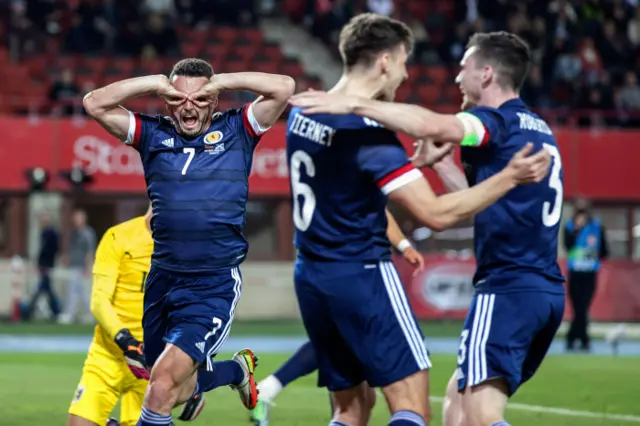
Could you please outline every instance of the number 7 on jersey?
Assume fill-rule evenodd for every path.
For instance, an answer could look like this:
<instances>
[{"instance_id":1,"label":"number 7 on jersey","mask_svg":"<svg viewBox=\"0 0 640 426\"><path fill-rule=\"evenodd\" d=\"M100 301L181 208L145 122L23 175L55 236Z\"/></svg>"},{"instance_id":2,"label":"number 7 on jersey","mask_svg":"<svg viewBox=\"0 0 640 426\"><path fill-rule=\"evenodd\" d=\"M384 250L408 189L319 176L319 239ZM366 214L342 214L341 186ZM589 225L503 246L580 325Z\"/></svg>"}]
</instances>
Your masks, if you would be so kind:
<instances>
[{"instance_id":1,"label":"number 7 on jersey","mask_svg":"<svg viewBox=\"0 0 640 426\"><path fill-rule=\"evenodd\" d=\"M182 170L182 175L186 175L186 173L194 157L195 153L195 148L191 147L187 147L183 148L183 153L188 154L188 157L186 161Z\"/></svg>"}]
</instances>

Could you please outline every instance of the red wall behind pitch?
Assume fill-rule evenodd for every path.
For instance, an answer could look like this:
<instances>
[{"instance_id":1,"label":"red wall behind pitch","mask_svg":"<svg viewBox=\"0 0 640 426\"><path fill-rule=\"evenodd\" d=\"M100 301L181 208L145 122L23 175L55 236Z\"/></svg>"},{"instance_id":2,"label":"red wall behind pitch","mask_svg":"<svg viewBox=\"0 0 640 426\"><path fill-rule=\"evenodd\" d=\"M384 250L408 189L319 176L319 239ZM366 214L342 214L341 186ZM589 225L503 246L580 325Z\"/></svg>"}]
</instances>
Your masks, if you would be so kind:
<instances>
[{"instance_id":1,"label":"red wall behind pitch","mask_svg":"<svg viewBox=\"0 0 640 426\"><path fill-rule=\"evenodd\" d=\"M135 151L111 137L93 121L63 119L57 120L45 119L34 122L24 118L0 117L0 126L3 130L3 140L0 152L0 190L27 190L27 183L23 173L25 169L36 166L45 167L53 177L49 189L67 189L67 185L58 175L61 170L69 169L73 164L82 164L96 179L88 190L100 192L143 192L145 187L140 161ZM640 131L627 131L617 130L595 131L586 129L555 128L555 134L560 144L565 174L565 198L581 195L595 199L640 201L640 169L637 165L637 160L640 156ZM250 185L252 193L258 195L286 195L289 189L287 167L284 147L285 125L281 122L266 134L256 150ZM441 182L429 171L425 171L428 178L437 191L442 191ZM407 150L411 150L411 140L403 137Z\"/></svg>"}]
</instances>

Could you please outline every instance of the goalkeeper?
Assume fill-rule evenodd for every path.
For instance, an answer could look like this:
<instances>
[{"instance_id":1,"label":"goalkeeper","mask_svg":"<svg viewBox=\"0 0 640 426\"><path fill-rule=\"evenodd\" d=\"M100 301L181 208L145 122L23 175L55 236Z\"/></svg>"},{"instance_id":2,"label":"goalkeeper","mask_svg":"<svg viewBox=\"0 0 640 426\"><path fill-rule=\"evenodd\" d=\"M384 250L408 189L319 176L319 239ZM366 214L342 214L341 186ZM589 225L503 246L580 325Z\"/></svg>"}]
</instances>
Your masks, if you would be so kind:
<instances>
[{"instance_id":1,"label":"goalkeeper","mask_svg":"<svg viewBox=\"0 0 640 426\"><path fill-rule=\"evenodd\" d=\"M142 325L144 285L150 265L153 243L150 230L151 207L146 214L110 228L103 236L97 249L93 272L93 283L91 299L91 310L98 322L84 365L82 375L69 409L68 426L116 425L133 426L137 423L149 377L144 360L142 344ZM120 398L120 423L108 417Z\"/></svg>"}]
</instances>

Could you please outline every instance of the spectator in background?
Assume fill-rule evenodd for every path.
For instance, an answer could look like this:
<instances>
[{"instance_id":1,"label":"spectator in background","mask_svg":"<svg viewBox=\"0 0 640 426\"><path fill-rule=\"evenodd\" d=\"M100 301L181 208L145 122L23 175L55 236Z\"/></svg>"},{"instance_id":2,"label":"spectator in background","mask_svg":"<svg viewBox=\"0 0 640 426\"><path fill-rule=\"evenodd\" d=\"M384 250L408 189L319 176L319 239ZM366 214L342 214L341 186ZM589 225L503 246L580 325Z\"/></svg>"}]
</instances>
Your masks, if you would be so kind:
<instances>
[{"instance_id":1,"label":"spectator in background","mask_svg":"<svg viewBox=\"0 0 640 426\"><path fill-rule=\"evenodd\" d=\"M640 113L640 88L637 82L637 76L635 72L630 71L625 74L625 83L618 93L618 110L624 114L622 120L628 124L636 126L640 123L640 117L638 116Z\"/></svg>"},{"instance_id":2,"label":"spectator in background","mask_svg":"<svg viewBox=\"0 0 640 426\"><path fill-rule=\"evenodd\" d=\"M67 287L67 295L64 313L59 316L59 322L63 324L70 324L76 317L76 312L78 308L78 302L80 302L80 309L84 312L86 317L91 318L90 305L90 301L88 295L86 282L91 273L93 258L96 247L96 238L94 230L87 223L86 214L83 210L77 209L72 216L72 220L74 229L71 233L68 245L68 259L69 279Z\"/></svg>"},{"instance_id":3,"label":"spectator in background","mask_svg":"<svg viewBox=\"0 0 640 426\"><path fill-rule=\"evenodd\" d=\"M367 0L367 10L370 12L390 17L394 11L394 5L393 0Z\"/></svg>"},{"instance_id":4,"label":"spectator in background","mask_svg":"<svg viewBox=\"0 0 640 426\"><path fill-rule=\"evenodd\" d=\"M469 34L466 22L462 22L457 24L452 32L448 33L439 48L439 54L442 61L455 69L459 68L459 63L465 51Z\"/></svg>"},{"instance_id":5,"label":"spectator in background","mask_svg":"<svg viewBox=\"0 0 640 426\"><path fill-rule=\"evenodd\" d=\"M613 21L609 20L604 23L603 32L598 49L601 55L603 63L607 65L607 68L615 75L621 75L632 58L628 57L631 53L628 44L620 35Z\"/></svg>"},{"instance_id":6,"label":"spectator in background","mask_svg":"<svg viewBox=\"0 0 640 426\"><path fill-rule=\"evenodd\" d=\"M26 309L25 316L25 320L31 319L41 295L46 295L48 299L51 316L51 320L55 320L60 313L58 298L52 286L51 275L59 250L59 237L58 232L52 224L51 216L47 213L42 213L39 218L41 230L40 237L40 249L37 264L40 277L36 291L33 295Z\"/></svg>"},{"instance_id":7,"label":"spectator in background","mask_svg":"<svg viewBox=\"0 0 640 426\"><path fill-rule=\"evenodd\" d=\"M521 90L520 95L523 100L529 107L546 109L551 107L551 101L548 95L548 91L543 82L540 68L536 66L532 67L524 84ZM536 112L540 114L537 110Z\"/></svg>"},{"instance_id":8,"label":"spectator in background","mask_svg":"<svg viewBox=\"0 0 640 426\"><path fill-rule=\"evenodd\" d=\"M174 29L167 25L167 21L164 15L157 13L152 13L148 17L143 36L144 40L143 45L143 49L147 46L153 47L157 55L161 56L179 53L179 44L177 35Z\"/></svg>"},{"instance_id":9,"label":"spectator in background","mask_svg":"<svg viewBox=\"0 0 640 426\"><path fill-rule=\"evenodd\" d=\"M568 260L568 279L569 295L574 313L572 322L566 340L567 350L573 350L576 340L580 340L581 344L580 350L590 351L590 339L588 333L588 318L590 306L595 293L598 273L600 269L602 260L608 258L608 246L604 228L600 222L592 216L587 202L583 200L576 201L574 217L565 224L564 235L564 242Z\"/></svg>"},{"instance_id":10,"label":"spectator in background","mask_svg":"<svg viewBox=\"0 0 640 426\"><path fill-rule=\"evenodd\" d=\"M596 47L594 39L590 37L583 38L578 50L578 55L581 62L581 68L584 73L587 80L592 83L596 82L602 69L602 60Z\"/></svg>"},{"instance_id":11,"label":"spectator in background","mask_svg":"<svg viewBox=\"0 0 640 426\"><path fill-rule=\"evenodd\" d=\"M627 36L630 42L637 50L640 45L640 7L635 8L635 13L632 19L630 19L627 25Z\"/></svg>"},{"instance_id":12,"label":"spectator in background","mask_svg":"<svg viewBox=\"0 0 640 426\"><path fill-rule=\"evenodd\" d=\"M173 14L174 10L174 0L144 0L143 5L144 9L149 12L158 14L169 15Z\"/></svg>"},{"instance_id":13,"label":"spectator in background","mask_svg":"<svg viewBox=\"0 0 640 426\"><path fill-rule=\"evenodd\" d=\"M64 69L61 73L59 78L53 84L50 89L49 98L62 115L68 116L73 115L74 111L81 109L81 97L79 89L74 80L73 72L69 69Z\"/></svg>"}]
</instances>

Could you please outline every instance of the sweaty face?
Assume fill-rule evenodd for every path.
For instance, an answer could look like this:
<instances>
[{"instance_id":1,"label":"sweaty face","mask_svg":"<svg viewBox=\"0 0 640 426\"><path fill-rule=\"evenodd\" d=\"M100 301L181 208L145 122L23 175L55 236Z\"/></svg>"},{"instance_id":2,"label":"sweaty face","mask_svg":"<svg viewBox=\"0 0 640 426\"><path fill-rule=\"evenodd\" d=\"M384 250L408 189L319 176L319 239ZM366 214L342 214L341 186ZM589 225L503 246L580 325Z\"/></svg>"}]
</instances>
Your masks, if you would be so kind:
<instances>
[{"instance_id":1,"label":"sweaty face","mask_svg":"<svg viewBox=\"0 0 640 426\"><path fill-rule=\"evenodd\" d=\"M173 119L180 134L191 137L200 135L210 126L211 120L216 104L213 103L205 107L195 105L191 100L187 99L185 102L177 106L167 104L167 109ZM193 77L175 76L171 82L175 89L187 95L196 94L203 86L209 82L209 79L202 77Z\"/></svg>"},{"instance_id":2,"label":"sweaty face","mask_svg":"<svg viewBox=\"0 0 640 426\"><path fill-rule=\"evenodd\" d=\"M382 96L385 101L393 101L395 98L397 89L408 77L406 65L408 55L405 46L401 45L389 55L386 61L386 73L387 81L383 90Z\"/></svg>"},{"instance_id":3,"label":"sweaty face","mask_svg":"<svg viewBox=\"0 0 640 426\"><path fill-rule=\"evenodd\" d=\"M478 67L476 63L473 55L476 51L476 47L470 47L465 53L460 63L461 69L455 81L459 86L463 97L463 101L462 110L467 109L478 102L482 88L484 71L482 67Z\"/></svg>"}]
</instances>

